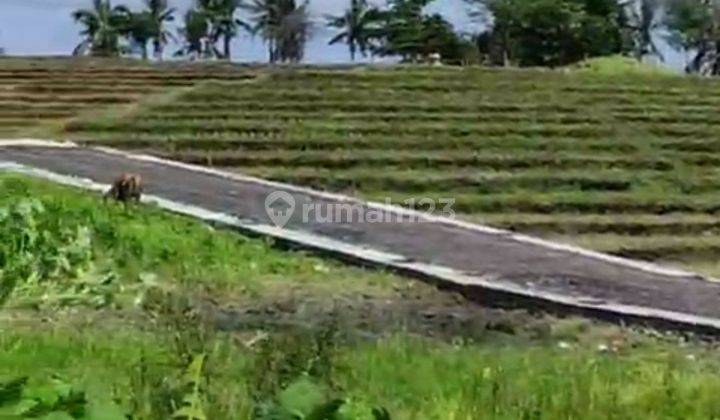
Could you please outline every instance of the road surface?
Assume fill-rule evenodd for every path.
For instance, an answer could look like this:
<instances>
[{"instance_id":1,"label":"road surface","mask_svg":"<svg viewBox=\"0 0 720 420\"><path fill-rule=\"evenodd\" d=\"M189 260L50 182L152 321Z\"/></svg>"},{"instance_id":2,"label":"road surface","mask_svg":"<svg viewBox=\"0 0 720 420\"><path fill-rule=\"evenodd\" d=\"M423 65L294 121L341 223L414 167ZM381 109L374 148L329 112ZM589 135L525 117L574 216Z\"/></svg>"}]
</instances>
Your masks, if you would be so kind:
<instances>
[{"instance_id":1,"label":"road surface","mask_svg":"<svg viewBox=\"0 0 720 420\"><path fill-rule=\"evenodd\" d=\"M114 151L88 148L20 145L0 142L0 162L12 162L66 176L86 178L102 184L108 184L123 171L142 174L148 195L233 217L244 230L279 237L297 245L330 253L356 261L385 266L402 272L431 280L444 287L455 288L484 303L503 305L528 305L613 319L659 324L713 333L720 332L720 285L693 274L602 255L489 228L438 218L411 220L417 214L386 206L366 205L343 197L275 183ZM332 220L333 209L346 209L350 203L365 211L364 219L357 212L351 217L341 211L340 220ZM267 211L266 202L272 193L275 200L272 214ZM290 215L285 225L278 227L275 222L284 222L283 213Z\"/></svg>"}]
</instances>

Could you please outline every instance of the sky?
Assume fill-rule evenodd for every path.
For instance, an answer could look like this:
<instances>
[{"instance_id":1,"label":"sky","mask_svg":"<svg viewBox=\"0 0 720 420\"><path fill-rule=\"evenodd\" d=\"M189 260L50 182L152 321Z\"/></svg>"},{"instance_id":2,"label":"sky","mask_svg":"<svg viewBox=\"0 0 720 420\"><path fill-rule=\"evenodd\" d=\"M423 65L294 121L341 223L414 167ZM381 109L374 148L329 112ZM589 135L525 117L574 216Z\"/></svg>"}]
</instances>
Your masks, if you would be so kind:
<instances>
[{"instance_id":1,"label":"sky","mask_svg":"<svg viewBox=\"0 0 720 420\"><path fill-rule=\"evenodd\" d=\"M79 32L82 28L73 22L70 15L73 10L90 6L92 0L0 0L0 46L9 55L69 55L80 40ZM316 23L312 39L308 46L305 61L311 63L336 63L350 61L346 47L342 45L328 46L327 43L333 35L333 31L323 25L324 21L323 16L327 14L340 14L347 6L350 0L310 0L312 18ZM446 16L460 30L470 30L479 26L467 17L468 6L461 0L437 0L427 8L429 12L439 12ZM244 35L234 41L233 48L233 59L240 61L267 61L265 48L259 39L253 39L248 35ZM177 20L190 5L193 0L170 0L171 5L179 9ZM143 0L113 0L113 4L124 4L135 9L139 9ZM177 48L171 46L168 50L172 52Z\"/></svg>"}]
</instances>

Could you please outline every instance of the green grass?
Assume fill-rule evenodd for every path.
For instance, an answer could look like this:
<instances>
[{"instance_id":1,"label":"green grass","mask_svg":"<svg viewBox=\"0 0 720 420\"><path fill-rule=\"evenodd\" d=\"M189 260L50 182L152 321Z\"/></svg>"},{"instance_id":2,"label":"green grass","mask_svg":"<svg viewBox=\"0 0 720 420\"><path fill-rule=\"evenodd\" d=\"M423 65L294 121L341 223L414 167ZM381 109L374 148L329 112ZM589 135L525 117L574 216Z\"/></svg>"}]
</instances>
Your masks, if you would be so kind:
<instances>
[{"instance_id":1,"label":"green grass","mask_svg":"<svg viewBox=\"0 0 720 420\"><path fill-rule=\"evenodd\" d=\"M673 76L680 77L677 73L658 65L654 65L645 63L640 63L633 58L620 56L611 56L609 57L604 57L589 59L569 67L573 71L606 76L617 76L621 77L629 75L652 76Z\"/></svg>"},{"instance_id":2,"label":"green grass","mask_svg":"<svg viewBox=\"0 0 720 420\"><path fill-rule=\"evenodd\" d=\"M217 296L234 297L250 297L285 287L306 288L329 292L341 286L349 293L356 289L384 291L399 281L396 277L372 271L349 268L301 254L290 254L273 249L269 243L220 230L177 216L171 216L159 210L149 208L138 211L127 210L117 205L101 205L99 198L34 180L12 175L2 175L0 179L0 207L16 202L24 197L40 199L50 215L50 225L87 226L92 232L94 257L99 268L112 270L129 283L135 281L144 273L156 273L163 283L196 290L208 290ZM348 285L345 279L353 279Z\"/></svg>"},{"instance_id":3,"label":"green grass","mask_svg":"<svg viewBox=\"0 0 720 420\"><path fill-rule=\"evenodd\" d=\"M0 314L0 381L28 375L30 389L38 390L59 379L87 393L89 414L112 410L135 414L137 418L168 418L186 392L184 374L190 360L202 353L208 358L203 372L202 407L209 419L251 419L255 413L289 406L302 408L336 396L346 401L341 410L343 419L370 419L373 407L385 407L394 419L639 418L711 418L720 415L718 369L720 361L711 346L667 336L651 336L583 320L513 315L523 325L503 324L473 339L440 340L396 331L370 338L360 335L338 320L312 327L274 329L268 324L255 329L222 332L197 315L194 299L212 299L223 307L249 305L261 299L272 301L295 287L304 292L297 298L309 305L318 299L328 301L361 295L387 300L414 282L383 273L344 267L306 255L281 251L262 241L254 240L143 206L127 208L110 203L102 204L99 197L15 175L0 176L0 209L32 197L45 204L45 226L88 226L91 232L93 261L97 268L114 271L124 287L113 292L122 296L143 273L153 272L166 294L155 295L153 305L111 305L95 309L70 305L23 309L16 306L24 295L14 295ZM12 234L3 241L17 240Z\"/></svg>"},{"instance_id":4,"label":"green grass","mask_svg":"<svg viewBox=\"0 0 720 420\"><path fill-rule=\"evenodd\" d=\"M271 399L297 380L309 380L326 393L344 398L346 419L370 419L371 407L385 406L395 419L463 419L492 418L500 419L533 418L552 419L587 418L658 418L699 419L716 417L720 412L716 396L720 388L720 381L714 373L719 366L717 357L709 351L691 347L682 350L675 345L640 341L620 354L599 353L593 343L571 342L568 349L558 347L557 341L526 346L493 343L445 344L418 338L398 336L352 345L336 344L322 355L324 366L308 374L303 366L318 356L312 349L318 342L296 336L285 336L253 348L245 347L227 337L217 336L195 349L206 351L209 362L206 373L210 381L205 393L205 410L209 418L250 419L259 398ZM145 418L158 418L172 395L184 366L176 345L166 334L150 334L120 326L111 330L98 326L81 333L71 329L56 328L0 330L0 377L28 375L40 383L52 374L59 375L79 388L88 390L88 398L95 403L108 400L112 394L125 413L139 407L153 413ZM309 350L288 348L271 351L270 346L297 345Z\"/></svg>"},{"instance_id":5,"label":"green grass","mask_svg":"<svg viewBox=\"0 0 720 420\"><path fill-rule=\"evenodd\" d=\"M509 419L530 418L556 419L567 418L692 418L715 417L720 406L715 401L712 390L720 384L712 375L673 351L659 347L646 347L634 355L620 358L601 356L582 348L572 351L542 347L527 348L484 346L412 346L412 341L396 339L346 352L341 359L345 365L341 369L349 376L346 387L362 389L371 399L395 401L396 413L403 418L454 419L505 418ZM423 396L425 403L414 407L418 396Z\"/></svg>"},{"instance_id":6,"label":"green grass","mask_svg":"<svg viewBox=\"0 0 720 420\"><path fill-rule=\"evenodd\" d=\"M257 71L258 79L247 80L248 72L223 66L127 67L125 63L10 61L0 73L7 89L0 94L0 133L20 137L38 133L116 146L383 201L387 196L399 204L418 197L454 197L460 217L631 257L680 264L712 275L720 272L715 256L720 247L718 172L720 145L716 139L720 85L717 81L669 74L612 57L557 71L400 67L396 69ZM425 297L409 311L416 314L442 298L420 285L385 273L348 268L304 254L282 252L267 244L147 208L126 211L77 192L15 177L2 177L0 208L22 196L41 197L54 219L93 228L93 275L108 271L116 275L118 303L100 310L37 305L30 313L25 308L48 290L19 290L0 317L0 378L27 375L37 384L57 373L86 390L92 403L115 395L124 411L145 412L145 418L166 418L182 395L182 374L193 355L207 353L205 408L209 418L246 418L256 408L286 400L310 378L311 394L346 397L345 418L369 418L371 407L383 406L399 419L554 418L719 418L717 360L711 346L653 338L588 322L521 316L509 326L516 334L497 333L497 325L471 337L434 339L397 328L379 336L353 335L358 324L317 325L278 328L267 313L251 330L221 332L193 317L197 302L221 309L279 312L289 303L301 308L351 302L342 311L387 299L395 312L417 293ZM149 278L162 285L146 305L135 306L138 284ZM297 310L291 317L294 322L316 317L317 312ZM599 352L598 346L611 346L621 336L619 351Z\"/></svg>"}]
</instances>

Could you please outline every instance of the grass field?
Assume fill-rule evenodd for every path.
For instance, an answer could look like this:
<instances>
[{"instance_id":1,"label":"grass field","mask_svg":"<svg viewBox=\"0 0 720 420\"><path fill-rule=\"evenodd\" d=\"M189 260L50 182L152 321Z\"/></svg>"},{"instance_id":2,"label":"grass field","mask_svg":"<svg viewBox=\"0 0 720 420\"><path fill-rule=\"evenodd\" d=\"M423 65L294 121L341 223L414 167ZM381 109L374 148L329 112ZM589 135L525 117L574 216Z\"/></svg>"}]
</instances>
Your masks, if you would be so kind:
<instances>
[{"instance_id":1,"label":"grass field","mask_svg":"<svg viewBox=\"0 0 720 420\"><path fill-rule=\"evenodd\" d=\"M384 408L393 419L644 418L714 418L720 416L718 368L720 364L715 346L671 336L651 335L577 319L558 319L520 311L503 311L477 307L463 299L387 273L348 268L307 255L281 251L265 243L142 206L126 208L80 192L12 175L1 175L0 180L0 291L13 284L0 313L0 417L14 412L37 417L55 410L54 418L67 418L68 412L94 419L167 419L184 407L211 419L311 419L315 409L341 404L337 419L377 419ZM24 387L12 379L29 377Z\"/></svg>"},{"instance_id":2,"label":"grass field","mask_svg":"<svg viewBox=\"0 0 720 420\"><path fill-rule=\"evenodd\" d=\"M0 96L0 132L15 136L39 133L140 151L188 162L220 167L277 180L406 204L410 198L456 198L455 211L463 218L572 243L620 255L687 266L706 273L720 275L715 259L720 243L720 230L715 220L720 208L718 169L720 162L719 116L716 111L720 101L720 84L714 81L653 72L620 74L590 69L564 71L412 68L324 70L314 69L281 70L194 66L159 68L150 67L30 65L19 62L0 72L5 88Z\"/></svg>"},{"instance_id":3,"label":"grass field","mask_svg":"<svg viewBox=\"0 0 720 420\"><path fill-rule=\"evenodd\" d=\"M75 60L39 59L32 60L4 58L0 62L0 135L7 137L34 135L49 135L63 129L68 119L110 108L120 111L129 111L143 98L156 94L161 95L175 89L191 87L202 81L211 80L241 81L249 77L249 73L238 71L228 72L218 65L210 69L191 67L175 67L171 70L146 65L132 60L108 62L104 60L86 59Z\"/></svg>"},{"instance_id":4,"label":"grass field","mask_svg":"<svg viewBox=\"0 0 720 420\"><path fill-rule=\"evenodd\" d=\"M318 419L319 408L339 407L338 419L395 419L720 418L717 345L650 331L637 331L579 319L479 307L459 296L389 273L347 267L303 253L283 251L270 242L252 239L143 206L121 207L88 194L15 175L0 176L0 418L58 418L149 419L186 418L231 419ZM403 68L385 69L283 69L169 64L158 68L125 61L0 60L0 137L53 137L113 146L379 200L389 197L399 204L422 197L454 197L459 217L635 258L676 263L719 275L720 234L718 181L720 85L712 81L637 71L619 74L602 65L564 71Z\"/></svg>"}]
</instances>

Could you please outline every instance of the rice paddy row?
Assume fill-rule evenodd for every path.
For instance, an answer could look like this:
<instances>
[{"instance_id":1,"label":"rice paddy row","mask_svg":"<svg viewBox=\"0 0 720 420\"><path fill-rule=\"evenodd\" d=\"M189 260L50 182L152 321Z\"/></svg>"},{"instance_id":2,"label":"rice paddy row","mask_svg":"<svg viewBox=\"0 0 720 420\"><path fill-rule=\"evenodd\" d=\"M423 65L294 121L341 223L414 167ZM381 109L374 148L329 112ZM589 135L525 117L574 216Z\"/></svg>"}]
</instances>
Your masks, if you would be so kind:
<instances>
[{"instance_id":1,"label":"rice paddy row","mask_svg":"<svg viewBox=\"0 0 720 420\"><path fill-rule=\"evenodd\" d=\"M167 94L178 88L187 88L208 80L240 81L253 77L251 73L218 69L155 68L143 66L136 67L128 66L77 66L70 63L34 63L32 67L7 61L7 66L0 70L0 135L7 137L30 135L51 135L68 120L88 112L97 112L108 107L132 105L150 96Z\"/></svg>"}]
</instances>

